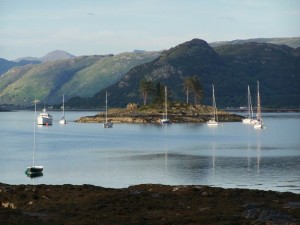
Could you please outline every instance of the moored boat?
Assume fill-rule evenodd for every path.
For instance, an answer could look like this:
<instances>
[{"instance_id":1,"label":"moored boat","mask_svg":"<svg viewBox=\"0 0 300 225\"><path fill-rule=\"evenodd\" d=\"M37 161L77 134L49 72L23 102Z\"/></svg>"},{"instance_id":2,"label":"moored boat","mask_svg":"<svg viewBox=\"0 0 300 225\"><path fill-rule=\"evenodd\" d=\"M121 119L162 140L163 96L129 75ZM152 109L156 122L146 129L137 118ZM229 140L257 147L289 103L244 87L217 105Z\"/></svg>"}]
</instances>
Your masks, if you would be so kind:
<instances>
[{"instance_id":1,"label":"moored boat","mask_svg":"<svg viewBox=\"0 0 300 225\"><path fill-rule=\"evenodd\" d=\"M242 119L242 122L245 124L252 124L253 122L252 123L253 119L253 112L251 99L250 88L248 84L248 88L247 103L248 113L246 118Z\"/></svg>"},{"instance_id":2,"label":"moored boat","mask_svg":"<svg viewBox=\"0 0 300 225\"><path fill-rule=\"evenodd\" d=\"M162 119L160 121L161 124L170 124L171 122L169 118L168 120L168 113L167 98L167 88L165 85L165 114L164 114Z\"/></svg>"},{"instance_id":3,"label":"moored boat","mask_svg":"<svg viewBox=\"0 0 300 225\"><path fill-rule=\"evenodd\" d=\"M65 118L64 104L64 94L63 97L63 106L62 104L63 115L59 122L59 124L66 124L67 122Z\"/></svg>"},{"instance_id":4,"label":"moored boat","mask_svg":"<svg viewBox=\"0 0 300 225\"><path fill-rule=\"evenodd\" d=\"M257 81L257 118L255 123L254 124L254 128L257 129L262 129L264 127L262 119L261 110L260 96L259 89L259 81Z\"/></svg>"},{"instance_id":5,"label":"moored boat","mask_svg":"<svg viewBox=\"0 0 300 225\"><path fill-rule=\"evenodd\" d=\"M43 172L43 166L36 166L35 165L31 166L27 167L27 168L25 172L26 174L31 175L39 174Z\"/></svg>"},{"instance_id":6,"label":"moored boat","mask_svg":"<svg viewBox=\"0 0 300 225\"><path fill-rule=\"evenodd\" d=\"M28 176L33 177L42 176L43 174L43 166L37 166L35 165L35 161L36 143L36 133L35 135L36 127L36 104L37 100L35 100L35 111L34 124L33 141L33 155L32 166L27 167L25 171L25 172Z\"/></svg>"},{"instance_id":7,"label":"moored boat","mask_svg":"<svg viewBox=\"0 0 300 225\"><path fill-rule=\"evenodd\" d=\"M219 125L218 120L217 110L215 97L214 90L214 86L212 83L212 93L213 91L212 98L213 114L213 118L208 121L207 120L207 125L211 127L215 127Z\"/></svg>"},{"instance_id":8,"label":"moored boat","mask_svg":"<svg viewBox=\"0 0 300 225\"><path fill-rule=\"evenodd\" d=\"M107 103L107 90L106 92L106 98L105 113L105 119L106 117L105 122L103 125L104 128L112 128L113 127L113 123L110 121L108 121L108 115L107 117L108 111L107 106L108 108Z\"/></svg>"},{"instance_id":9,"label":"moored boat","mask_svg":"<svg viewBox=\"0 0 300 225\"><path fill-rule=\"evenodd\" d=\"M46 108L44 108L42 114L41 112L37 118L37 121L38 125L52 125L53 119L52 115L47 112Z\"/></svg>"}]
</instances>

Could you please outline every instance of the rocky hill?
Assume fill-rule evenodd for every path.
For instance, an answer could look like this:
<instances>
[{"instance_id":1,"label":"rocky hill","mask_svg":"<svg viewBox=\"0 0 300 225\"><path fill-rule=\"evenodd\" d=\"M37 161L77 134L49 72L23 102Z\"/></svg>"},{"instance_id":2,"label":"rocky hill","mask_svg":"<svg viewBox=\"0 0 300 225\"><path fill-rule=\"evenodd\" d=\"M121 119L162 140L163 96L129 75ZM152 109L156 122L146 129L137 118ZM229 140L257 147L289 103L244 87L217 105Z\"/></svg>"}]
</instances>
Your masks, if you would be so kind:
<instances>
[{"instance_id":1,"label":"rocky hill","mask_svg":"<svg viewBox=\"0 0 300 225\"><path fill-rule=\"evenodd\" d=\"M246 105L247 84L251 87L253 101L255 104L256 82L259 79L261 86L262 105L269 107L300 107L300 64L299 49L294 49L290 47L263 43L248 43L236 45L227 45L214 48L210 47L207 42L197 39L193 39L161 53L160 57L157 58L151 62L138 66L129 71L121 80L107 89L110 94L109 101L112 106L125 106L128 102L141 103L141 94L139 90L140 80L146 79L155 83L160 82L168 87L171 100L176 101L185 101L185 94L183 90L183 82L186 77L193 76L197 76L202 84L205 96L203 100L204 104L211 104L211 84L214 83L215 87L217 106L221 107L242 106ZM90 99L73 99L72 103L86 106L103 104L104 90Z\"/></svg>"},{"instance_id":2,"label":"rocky hill","mask_svg":"<svg viewBox=\"0 0 300 225\"><path fill-rule=\"evenodd\" d=\"M59 50L56 50L49 53L44 56L39 58L35 57L25 57L19 58L13 61L11 61L4 59L0 58L0 76L9 70L14 67L24 66L28 64L39 64L45 62L61 60L66 59L70 59L75 57L75 56L67 52Z\"/></svg>"},{"instance_id":3,"label":"rocky hill","mask_svg":"<svg viewBox=\"0 0 300 225\"><path fill-rule=\"evenodd\" d=\"M14 67L24 66L28 64L40 64L40 61L38 60L30 60L24 59L17 61L11 61L1 58L0 59L0 76L9 70Z\"/></svg>"},{"instance_id":4,"label":"rocky hill","mask_svg":"<svg viewBox=\"0 0 300 225\"><path fill-rule=\"evenodd\" d=\"M60 50L57 50L53 51L38 59L42 62L54 61L66 59L71 59L75 57L75 56L67 52Z\"/></svg>"}]
</instances>

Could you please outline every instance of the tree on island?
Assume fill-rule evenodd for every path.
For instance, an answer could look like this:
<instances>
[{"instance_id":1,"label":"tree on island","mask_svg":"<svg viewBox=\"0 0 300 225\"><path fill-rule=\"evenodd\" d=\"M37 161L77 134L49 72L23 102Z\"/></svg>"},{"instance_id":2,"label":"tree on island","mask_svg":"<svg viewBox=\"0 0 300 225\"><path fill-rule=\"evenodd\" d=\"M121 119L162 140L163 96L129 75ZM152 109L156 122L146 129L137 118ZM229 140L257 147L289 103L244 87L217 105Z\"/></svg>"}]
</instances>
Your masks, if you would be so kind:
<instances>
[{"instance_id":1,"label":"tree on island","mask_svg":"<svg viewBox=\"0 0 300 225\"><path fill-rule=\"evenodd\" d=\"M142 95L143 101L143 105L147 105L147 100L149 96L153 90L153 85L151 81L146 81L148 80L144 79L140 81L140 91Z\"/></svg>"},{"instance_id":2,"label":"tree on island","mask_svg":"<svg viewBox=\"0 0 300 225\"><path fill-rule=\"evenodd\" d=\"M153 92L154 97L153 102L155 105L162 105L164 102L164 87L165 87L162 83L158 82L155 86L154 93Z\"/></svg>"},{"instance_id":3,"label":"tree on island","mask_svg":"<svg viewBox=\"0 0 300 225\"><path fill-rule=\"evenodd\" d=\"M202 85L199 80L198 77L194 76L192 77L186 77L184 80L184 84L183 82L185 93L186 91L186 102L188 105L189 101L189 92L193 93L194 95L194 104L200 103L202 99L204 94L203 93L203 89Z\"/></svg>"}]
</instances>

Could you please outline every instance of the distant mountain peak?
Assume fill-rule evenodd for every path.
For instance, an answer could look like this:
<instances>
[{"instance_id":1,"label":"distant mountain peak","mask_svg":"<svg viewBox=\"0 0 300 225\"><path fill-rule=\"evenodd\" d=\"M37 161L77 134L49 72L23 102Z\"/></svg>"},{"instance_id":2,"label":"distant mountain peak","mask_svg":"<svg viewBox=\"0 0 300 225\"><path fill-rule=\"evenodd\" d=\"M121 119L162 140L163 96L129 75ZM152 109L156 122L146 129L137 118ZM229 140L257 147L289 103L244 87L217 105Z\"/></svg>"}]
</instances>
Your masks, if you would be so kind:
<instances>
[{"instance_id":1,"label":"distant mountain peak","mask_svg":"<svg viewBox=\"0 0 300 225\"><path fill-rule=\"evenodd\" d=\"M74 58L75 56L65 51L59 50L55 50L51 52L40 58L38 59L43 62L54 61L58 60Z\"/></svg>"},{"instance_id":2,"label":"distant mountain peak","mask_svg":"<svg viewBox=\"0 0 300 225\"><path fill-rule=\"evenodd\" d=\"M160 57L161 61L167 61L172 64L174 63L177 64L180 62L187 63L185 64L190 64L190 62L193 62L197 61L199 66L201 64L203 65L211 62L212 61L219 61L219 59L218 55L213 48L209 46L209 44L205 41L201 39L196 39L196 38L178 45L162 53Z\"/></svg>"}]
</instances>

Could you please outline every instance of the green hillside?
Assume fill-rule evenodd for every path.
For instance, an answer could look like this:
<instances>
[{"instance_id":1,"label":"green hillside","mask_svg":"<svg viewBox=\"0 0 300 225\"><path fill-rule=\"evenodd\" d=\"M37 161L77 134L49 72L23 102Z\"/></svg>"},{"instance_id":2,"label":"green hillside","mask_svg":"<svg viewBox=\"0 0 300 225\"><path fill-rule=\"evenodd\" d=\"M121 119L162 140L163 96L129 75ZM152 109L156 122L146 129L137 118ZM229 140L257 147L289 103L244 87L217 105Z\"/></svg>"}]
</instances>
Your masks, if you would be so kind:
<instances>
[{"instance_id":1,"label":"green hillside","mask_svg":"<svg viewBox=\"0 0 300 225\"><path fill-rule=\"evenodd\" d=\"M195 77L203 88L204 94L202 103L211 105L211 83L215 85L216 100L219 107L234 107L245 106L246 100L247 85L250 85L253 100L255 104L256 80L260 81L261 86L262 106L276 108L300 107L300 48L295 49L287 46L265 43L251 42L220 45L213 48L205 41L198 39L194 39L162 52L145 52L141 51L130 53L124 53L116 55L96 56L84 56L32 65L26 65L13 68L0 76L0 104L31 105L32 101L36 98L49 104L60 104L64 93L69 107L88 108L103 106L105 89L109 91L109 102L111 106L125 106L130 102L142 104L142 99L140 90L140 84L143 79L150 82L156 90L160 92L158 84L168 86L168 98L174 102L185 102L186 97L183 84L186 78ZM150 92L148 103L153 102L156 97ZM192 92L190 98L193 98Z\"/></svg>"},{"instance_id":2,"label":"green hillside","mask_svg":"<svg viewBox=\"0 0 300 225\"><path fill-rule=\"evenodd\" d=\"M114 56L113 55L101 56L83 56L69 59L43 63L36 65L28 65L21 67L16 67L11 69L0 77L0 104L31 105L33 100L36 98L49 104L53 104L61 102L63 93L67 99L75 96L90 97L104 88L105 88L121 78L127 72L132 68L138 65L152 60L160 54L156 52L145 52L143 53L125 53Z\"/></svg>"},{"instance_id":3,"label":"green hillside","mask_svg":"<svg viewBox=\"0 0 300 225\"><path fill-rule=\"evenodd\" d=\"M92 97L96 93L120 80L130 69L136 66L150 61L159 56L159 53L155 52L146 52L138 54L132 53L124 53L116 55L117 56L106 57L96 62L92 65L76 73L69 82L64 84L59 91L58 94L61 95L66 92L69 97L73 96Z\"/></svg>"},{"instance_id":4,"label":"green hillside","mask_svg":"<svg viewBox=\"0 0 300 225\"><path fill-rule=\"evenodd\" d=\"M132 102L142 104L141 94L139 90L140 80L145 79L154 83L160 83L168 86L169 98L174 101L180 101L184 102L186 97L183 88L184 79L188 77L195 76L200 80L204 90L204 97L202 102L206 104L211 104L211 84L214 83L217 103L218 107L237 107L246 105L247 84L251 87L253 101L255 104L256 82L259 79L261 86L262 105L265 107L300 107L300 64L299 49L294 49L290 47L271 44L259 43L250 43L235 45L221 46L214 49L209 46L204 40L194 39L162 53L161 56L151 62L136 67L129 71L120 81L108 88L110 105L117 106L125 106L128 102ZM86 107L96 105L103 103L104 95L103 90L92 98L86 99L75 98L70 100L70 105Z\"/></svg>"}]
</instances>

